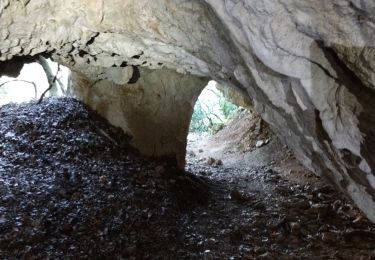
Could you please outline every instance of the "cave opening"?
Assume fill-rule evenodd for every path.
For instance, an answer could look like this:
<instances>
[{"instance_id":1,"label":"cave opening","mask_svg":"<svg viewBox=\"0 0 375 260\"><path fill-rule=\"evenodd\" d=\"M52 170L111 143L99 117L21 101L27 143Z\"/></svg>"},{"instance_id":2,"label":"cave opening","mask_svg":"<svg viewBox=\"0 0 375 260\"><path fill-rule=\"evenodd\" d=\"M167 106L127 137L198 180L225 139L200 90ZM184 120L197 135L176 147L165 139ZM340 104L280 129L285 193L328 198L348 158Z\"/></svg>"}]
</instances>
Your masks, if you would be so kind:
<instances>
[{"instance_id":1,"label":"cave opening","mask_svg":"<svg viewBox=\"0 0 375 260\"><path fill-rule=\"evenodd\" d=\"M211 80L203 90L195 103L189 130L190 134L196 133L197 134L213 134L219 131L238 113L240 109L245 109L228 100L221 91L222 87L218 88L218 83Z\"/></svg>"},{"instance_id":2,"label":"cave opening","mask_svg":"<svg viewBox=\"0 0 375 260\"><path fill-rule=\"evenodd\" d=\"M221 110L210 101L205 100L206 91L214 96L216 83L211 81L198 99L192 118L188 140L186 160L187 164L185 169L204 181L213 187L210 200L207 206L193 214L193 218L198 224L197 230L201 231L207 228L221 229L222 234L226 234L229 242L233 246L239 246L238 250L252 252L247 243L262 238L259 246L276 243L270 248L275 248L279 246L287 248L300 247L313 237L318 238L311 245L318 241L324 244L316 252L323 250L329 252L331 243L341 241L340 235L349 232L350 236L354 235L345 226L352 226L364 227L365 219L361 212L348 201L323 178L317 176L301 164L290 149L253 108L251 102L239 102L241 95L230 94L231 99L234 103L246 104L242 106L237 106L232 117L224 123L219 119L217 114L211 115L216 121L206 117L209 112ZM262 255L273 259L274 254L267 250ZM207 250L207 255L215 255L216 251ZM356 249L346 251L349 255ZM233 222L229 224L228 218L232 218ZM211 241L217 241L213 237ZM230 89L225 86L224 90Z\"/></svg>"},{"instance_id":3,"label":"cave opening","mask_svg":"<svg viewBox=\"0 0 375 260\"><path fill-rule=\"evenodd\" d=\"M67 96L68 86L70 71L68 68L50 60L39 56L38 61L24 64L18 76L14 77L6 76L0 76L0 106L10 103L19 103L38 100L45 91L53 84L50 90L46 91L45 97L62 97ZM56 80L52 83L55 76Z\"/></svg>"},{"instance_id":4,"label":"cave opening","mask_svg":"<svg viewBox=\"0 0 375 260\"><path fill-rule=\"evenodd\" d=\"M233 120L240 112L245 110L245 108L239 106L230 101L227 96L225 96L224 88L215 81L211 80L204 89L203 89L195 103L193 112L190 120L189 133L187 137L187 154L186 158L188 162L196 155L203 155L204 149L201 148L197 148L215 136ZM208 151L204 155L208 158L200 157L200 160L210 160L210 163L214 163L222 164L222 160L217 158L217 163L208 152L216 148L211 147L206 149Z\"/></svg>"},{"instance_id":5,"label":"cave opening","mask_svg":"<svg viewBox=\"0 0 375 260\"><path fill-rule=\"evenodd\" d=\"M270 162L266 159L273 157L272 149L264 149L268 145L272 146L277 145L281 146L279 140L273 133L269 126L252 107L251 101L239 91L220 84L211 80L203 90L196 101L190 123L189 132L187 139L187 151L186 160L189 165L205 162L208 165L245 167L253 165L265 165ZM248 156L256 151L257 156Z\"/></svg>"}]
</instances>

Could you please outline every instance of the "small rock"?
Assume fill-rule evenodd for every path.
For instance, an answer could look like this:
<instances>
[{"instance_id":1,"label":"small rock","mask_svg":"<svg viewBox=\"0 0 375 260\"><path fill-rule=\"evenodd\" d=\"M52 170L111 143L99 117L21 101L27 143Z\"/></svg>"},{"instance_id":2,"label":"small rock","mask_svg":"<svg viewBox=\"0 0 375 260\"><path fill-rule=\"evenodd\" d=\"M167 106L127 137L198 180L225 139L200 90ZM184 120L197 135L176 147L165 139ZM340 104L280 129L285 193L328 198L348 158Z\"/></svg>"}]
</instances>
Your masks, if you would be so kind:
<instances>
[{"instance_id":1,"label":"small rock","mask_svg":"<svg viewBox=\"0 0 375 260\"><path fill-rule=\"evenodd\" d=\"M317 198L321 200L326 200L327 199L327 195L326 195L322 193L318 193Z\"/></svg>"},{"instance_id":2,"label":"small rock","mask_svg":"<svg viewBox=\"0 0 375 260\"><path fill-rule=\"evenodd\" d=\"M256 147L259 148L265 145L265 142L262 140L258 140L256 143Z\"/></svg>"},{"instance_id":3,"label":"small rock","mask_svg":"<svg viewBox=\"0 0 375 260\"><path fill-rule=\"evenodd\" d=\"M100 184L105 185L108 183L108 179L107 176L102 175L102 176L99 177L99 182Z\"/></svg>"},{"instance_id":4,"label":"small rock","mask_svg":"<svg viewBox=\"0 0 375 260\"><path fill-rule=\"evenodd\" d=\"M6 224L7 222L8 221L4 218L6 217L0 217L0 225Z\"/></svg>"},{"instance_id":5,"label":"small rock","mask_svg":"<svg viewBox=\"0 0 375 260\"><path fill-rule=\"evenodd\" d=\"M302 242L302 240L297 236L291 235L288 239L288 244L290 247L295 249L300 248L300 246Z\"/></svg>"},{"instance_id":6,"label":"small rock","mask_svg":"<svg viewBox=\"0 0 375 260\"><path fill-rule=\"evenodd\" d=\"M273 259L273 257L272 257L270 252L266 252L266 253L259 255L259 257L257 258L262 259Z\"/></svg>"},{"instance_id":7,"label":"small rock","mask_svg":"<svg viewBox=\"0 0 375 260\"><path fill-rule=\"evenodd\" d=\"M279 234L275 239L275 240L277 243L281 243L285 240L285 236L281 234Z\"/></svg>"},{"instance_id":8,"label":"small rock","mask_svg":"<svg viewBox=\"0 0 375 260\"><path fill-rule=\"evenodd\" d=\"M332 203L332 208L334 211L338 211L342 205L343 204L341 200L337 200Z\"/></svg>"},{"instance_id":9,"label":"small rock","mask_svg":"<svg viewBox=\"0 0 375 260\"><path fill-rule=\"evenodd\" d=\"M125 247L124 251L127 256L131 256L136 254L137 250L137 247L135 246L130 246L126 248Z\"/></svg>"},{"instance_id":10,"label":"small rock","mask_svg":"<svg viewBox=\"0 0 375 260\"><path fill-rule=\"evenodd\" d=\"M209 157L207 161L208 166L209 165L213 165L215 163L215 159L211 157Z\"/></svg>"},{"instance_id":11,"label":"small rock","mask_svg":"<svg viewBox=\"0 0 375 260\"><path fill-rule=\"evenodd\" d=\"M204 255L204 259L207 260L209 260L214 259L212 254L211 251L212 250L205 250L203 254Z\"/></svg>"},{"instance_id":12,"label":"small rock","mask_svg":"<svg viewBox=\"0 0 375 260\"><path fill-rule=\"evenodd\" d=\"M335 192L336 191L332 188L333 187L329 185L325 185L325 186L314 189L313 193L315 194L322 193L327 194L331 194Z\"/></svg>"},{"instance_id":13,"label":"small rock","mask_svg":"<svg viewBox=\"0 0 375 260\"><path fill-rule=\"evenodd\" d=\"M329 211L329 206L324 204L313 204L309 210L311 213L318 214L319 217L324 217L328 215Z\"/></svg>"},{"instance_id":14,"label":"small rock","mask_svg":"<svg viewBox=\"0 0 375 260\"><path fill-rule=\"evenodd\" d=\"M295 222L291 222L290 225L291 229L291 233L297 235L295 234L299 234L301 229L301 225L299 223Z\"/></svg>"},{"instance_id":15,"label":"small rock","mask_svg":"<svg viewBox=\"0 0 375 260\"><path fill-rule=\"evenodd\" d=\"M99 182L102 187L106 189L111 189L112 184L111 181L109 181L108 177L103 175L99 177Z\"/></svg>"},{"instance_id":16,"label":"small rock","mask_svg":"<svg viewBox=\"0 0 375 260\"><path fill-rule=\"evenodd\" d=\"M76 192L72 194L71 199L73 200L77 200L81 198L83 197L81 196L83 196L81 192Z\"/></svg>"},{"instance_id":17,"label":"small rock","mask_svg":"<svg viewBox=\"0 0 375 260\"><path fill-rule=\"evenodd\" d=\"M336 235L334 233L330 232L325 232L323 233L322 234L322 241L325 242L335 242L336 240Z\"/></svg>"},{"instance_id":18,"label":"small rock","mask_svg":"<svg viewBox=\"0 0 375 260\"><path fill-rule=\"evenodd\" d=\"M160 177L165 173L165 169L164 167L160 165L161 166L157 166L155 169L155 177Z\"/></svg>"},{"instance_id":19,"label":"small rock","mask_svg":"<svg viewBox=\"0 0 375 260\"><path fill-rule=\"evenodd\" d=\"M360 215L358 216L357 216L355 220L351 221L354 223L360 222L363 218L363 217L364 216Z\"/></svg>"},{"instance_id":20,"label":"small rock","mask_svg":"<svg viewBox=\"0 0 375 260\"><path fill-rule=\"evenodd\" d=\"M196 155L194 151L190 150L189 152L188 150L188 154L193 157L196 157Z\"/></svg>"},{"instance_id":21,"label":"small rock","mask_svg":"<svg viewBox=\"0 0 375 260\"><path fill-rule=\"evenodd\" d=\"M271 175L279 175L279 172L278 172L273 169L269 169L265 172Z\"/></svg>"},{"instance_id":22,"label":"small rock","mask_svg":"<svg viewBox=\"0 0 375 260\"><path fill-rule=\"evenodd\" d=\"M267 252L267 249L263 247L255 247L254 250L255 253L258 254L263 254Z\"/></svg>"},{"instance_id":23,"label":"small rock","mask_svg":"<svg viewBox=\"0 0 375 260\"><path fill-rule=\"evenodd\" d=\"M213 166L211 165L219 166L223 165L222 159L221 161L220 159L216 160L215 158L209 157L207 160L207 164Z\"/></svg>"},{"instance_id":24,"label":"small rock","mask_svg":"<svg viewBox=\"0 0 375 260\"><path fill-rule=\"evenodd\" d=\"M241 202L244 202L250 200L250 197L243 193L244 192L239 192L241 191L235 189L230 192L230 199Z\"/></svg>"},{"instance_id":25,"label":"small rock","mask_svg":"<svg viewBox=\"0 0 375 260\"><path fill-rule=\"evenodd\" d=\"M16 136L15 133L11 132L7 132L4 136L6 138L12 138Z\"/></svg>"},{"instance_id":26,"label":"small rock","mask_svg":"<svg viewBox=\"0 0 375 260\"><path fill-rule=\"evenodd\" d=\"M204 176L208 174L207 173L206 171L199 171L199 174Z\"/></svg>"},{"instance_id":27,"label":"small rock","mask_svg":"<svg viewBox=\"0 0 375 260\"><path fill-rule=\"evenodd\" d=\"M308 201L304 200L300 200L300 201L288 203L286 205L287 208L292 209L305 210L310 208L310 203Z\"/></svg>"}]
</instances>

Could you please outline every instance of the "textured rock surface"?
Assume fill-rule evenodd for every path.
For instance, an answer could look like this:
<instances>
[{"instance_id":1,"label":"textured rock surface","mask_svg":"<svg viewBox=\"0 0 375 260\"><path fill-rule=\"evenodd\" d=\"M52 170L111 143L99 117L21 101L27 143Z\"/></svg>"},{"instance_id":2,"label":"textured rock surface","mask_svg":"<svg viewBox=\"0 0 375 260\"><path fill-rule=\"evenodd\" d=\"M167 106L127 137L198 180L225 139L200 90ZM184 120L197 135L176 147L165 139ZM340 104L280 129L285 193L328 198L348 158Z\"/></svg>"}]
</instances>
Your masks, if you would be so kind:
<instances>
[{"instance_id":1,"label":"textured rock surface","mask_svg":"<svg viewBox=\"0 0 375 260\"><path fill-rule=\"evenodd\" d=\"M100 113L114 125L120 127L132 137L132 145L136 147L142 154L154 157L165 156L172 158L176 158L179 165L183 168L185 164L186 142L186 137L188 133L191 116L193 112L194 105L200 93L207 83L207 80L166 70L162 71L151 71L143 69L139 80L134 84L127 84L119 85L106 80L93 82L88 79L84 76L79 74L73 74L72 78L73 94L89 105Z\"/></svg>"},{"instance_id":2,"label":"textured rock surface","mask_svg":"<svg viewBox=\"0 0 375 260\"><path fill-rule=\"evenodd\" d=\"M240 91L236 88L228 87L227 85L217 84L216 83L216 88L220 91L227 100L238 106L240 106L248 109L249 110L253 110L253 106L252 101L250 97L246 92L242 91Z\"/></svg>"},{"instance_id":3,"label":"textured rock surface","mask_svg":"<svg viewBox=\"0 0 375 260\"><path fill-rule=\"evenodd\" d=\"M142 66L151 69L168 69L200 76L206 76L247 91L251 97L256 109L273 128L289 145L304 164L317 173L331 179L356 202L371 220L375 222L375 158L374 109L375 73L374 24L375 4L370 0L331 0L327 1L283 0L218 0L194 1L182 0L130 1L68 0L63 2L42 0L20 1L5 0L0 2L0 60L6 62L0 64L0 73L14 74L16 66L9 69L9 59L17 65L40 53L50 55L56 60L84 74L92 80L113 78L113 72L106 72L110 67ZM133 78L135 68L130 67L122 78L121 83Z\"/></svg>"}]
</instances>

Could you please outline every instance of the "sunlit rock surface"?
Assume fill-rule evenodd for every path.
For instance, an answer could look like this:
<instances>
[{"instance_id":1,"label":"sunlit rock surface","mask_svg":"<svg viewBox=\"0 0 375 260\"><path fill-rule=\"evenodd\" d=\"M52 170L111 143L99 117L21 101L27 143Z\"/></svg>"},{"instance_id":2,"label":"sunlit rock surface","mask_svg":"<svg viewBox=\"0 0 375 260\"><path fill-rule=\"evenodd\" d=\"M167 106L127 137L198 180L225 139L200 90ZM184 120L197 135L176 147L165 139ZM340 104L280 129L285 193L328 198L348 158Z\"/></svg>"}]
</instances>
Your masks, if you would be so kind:
<instances>
[{"instance_id":1,"label":"sunlit rock surface","mask_svg":"<svg viewBox=\"0 0 375 260\"><path fill-rule=\"evenodd\" d=\"M49 1L45 0L17 1L2 0L0 6L0 73L13 75L35 55L44 54L95 81L104 79L120 84L134 80L135 66L157 70L166 69L200 77L209 77L227 85L234 86L248 93L256 109L278 134L289 145L304 164L317 173L332 180L355 201L371 220L375 222L375 166L374 101L375 78L374 39L375 3L370 0L331 0L327 1L283 0L220 0L192 1L182 0L130 1L110 0L106 1L86 0ZM124 67L124 74L118 75L114 67Z\"/></svg>"}]
</instances>

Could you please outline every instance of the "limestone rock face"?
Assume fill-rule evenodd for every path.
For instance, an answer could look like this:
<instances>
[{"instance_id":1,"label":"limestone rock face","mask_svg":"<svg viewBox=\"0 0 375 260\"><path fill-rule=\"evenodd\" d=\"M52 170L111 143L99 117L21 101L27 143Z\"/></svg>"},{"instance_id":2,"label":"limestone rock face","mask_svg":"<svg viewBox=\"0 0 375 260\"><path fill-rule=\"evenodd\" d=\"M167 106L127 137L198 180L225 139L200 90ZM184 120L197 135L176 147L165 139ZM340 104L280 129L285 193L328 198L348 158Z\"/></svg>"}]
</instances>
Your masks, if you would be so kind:
<instances>
[{"instance_id":1,"label":"limestone rock face","mask_svg":"<svg viewBox=\"0 0 375 260\"><path fill-rule=\"evenodd\" d=\"M77 97L97 111L114 125L120 127L128 134L132 137L132 145L138 149L142 154L154 157L158 157L162 156L177 160L178 165L183 168L185 164L186 147L190 121L193 111L194 105L199 95L207 83L207 80L190 75L185 75L167 70L159 71L142 69L140 79L134 84L117 84L107 80L97 81L93 81L80 74L74 73L71 78L73 87L72 94ZM126 76L126 69L124 73Z\"/></svg>"},{"instance_id":2,"label":"limestone rock face","mask_svg":"<svg viewBox=\"0 0 375 260\"><path fill-rule=\"evenodd\" d=\"M137 77L137 66L151 69L162 76L166 69L202 77L209 77L229 86L236 87L250 96L255 108L280 136L292 148L303 163L318 174L329 178L351 197L370 219L375 221L375 135L374 131L375 61L374 37L375 5L372 0L318 0L314 1L298 0L154 0L78 0L54 1L42 0L20 1L2 0L0 7L0 73L15 74L18 67L9 68L10 61L16 65L27 61L40 54L50 56L57 61L83 74L92 81L107 80L120 84L134 82ZM123 75L113 68L125 68Z\"/></svg>"},{"instance_id":3,"label":"limestone rock face","mask_svg":"<svg viewBox=\"0 0 375 260\"><path fill-rule=\"evenodd\" d=\"M216 88L220 91L225 98L226 99L232 103L238 106L244 107L248 110L253 110L253 106L252 101L249 95L235 88L230 87L226 86L228 85L216 84Z\"/></svg>"}]
</instances>

